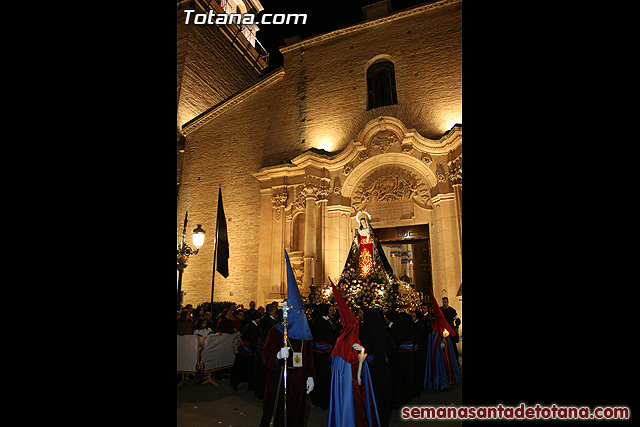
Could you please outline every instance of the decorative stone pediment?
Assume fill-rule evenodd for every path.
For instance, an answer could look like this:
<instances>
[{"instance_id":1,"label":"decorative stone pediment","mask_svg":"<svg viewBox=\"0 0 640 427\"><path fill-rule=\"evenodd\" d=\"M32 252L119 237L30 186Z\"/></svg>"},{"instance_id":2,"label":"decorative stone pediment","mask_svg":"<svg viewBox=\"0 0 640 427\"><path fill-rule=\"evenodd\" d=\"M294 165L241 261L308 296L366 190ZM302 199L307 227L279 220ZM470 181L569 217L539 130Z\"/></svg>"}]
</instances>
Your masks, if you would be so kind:
<instances>
[{"instance_id":1,"label":"decorative stone pediment","mask_svg":"<svg viewBox=\"0 0 640 427\"><path fill-rule=\"evenodd\" d=\"M357 136L341 152L326 154L319 154L310 149L283 165L266 167L253 175L261 182L262 189L286 182L298 185L304 183L304 189L296 188L295 196L287 202L294 204L297 211L305 208L305 198L315 198L317 202L327 199L330 205L335 202L343 203L340 197L353 198L356 190L361 191L357 186L375 170L383 166L395 165L407 170L427 186L433 188L446 182L461 183L461 159L462 125L457 124L438 139L430 139L422 136L416 130L407 128L401 120L390 116L380 116L365 124ZM390 180L382 180L378 185L381 190L391 185ZM427 204L426 199L412 195L413 199L418 203ZM400 184L392 184L397 192ZM398 183L405 182L400 179Z\"/></svg>"},{"instance_id":2,"label":"decorative stone pediment","mask_svg":"<svg viewBox=\"0 0 640 427\"><path fill-rule=\"evenodd\" d=\"M398 137L393 131L387 130L383 130L378 132L370 139L370 143L371 147L376 147L385 154L392 144L398 144Z\"/></svg>"},{"instance_id":3,"label":"decorative stone pediment","mask_svg":"<svg viewBox=\"0 0 640 427\"><path fill-rule=\"evenodd\" d=\"M356 211L367 210L375 216L377 211L388 213L391 209L398 218L410 218L413 214L413 202L417 203L420 207L425 207L429 199L429 185L418 176L409 170L399 166L391 165L376 169L360 182L352 196L352 206Z\"/></svg>"}]
</instances>

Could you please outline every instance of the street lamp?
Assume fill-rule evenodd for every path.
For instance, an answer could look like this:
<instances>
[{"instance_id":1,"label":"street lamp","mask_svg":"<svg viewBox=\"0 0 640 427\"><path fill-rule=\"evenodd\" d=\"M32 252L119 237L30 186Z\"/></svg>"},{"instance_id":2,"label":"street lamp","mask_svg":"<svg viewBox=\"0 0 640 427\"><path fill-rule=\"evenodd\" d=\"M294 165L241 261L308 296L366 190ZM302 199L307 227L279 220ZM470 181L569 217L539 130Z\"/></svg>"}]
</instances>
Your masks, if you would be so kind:
<instances>
[{"instance_id":1,"label":"street lamp","mask_svg":"<svg viewBox=\"0 0 640 427\"><path fill-rule=\"evenodd\" d=\"M186 262L189 256L197 254L201 246L203 245L206 232L201 228L201 224L198 224L196 229L192 231L193 237L192 235L193 245L197 248L194 250L185 242L186 236L186 231L188 211L185 212L185 216L181 241L178 245L177 251L178 259L177 267L179 274L178 278L177 299L177 307L179 310L182 299L181 284L182 286L182 275L184 270L187 266Z\"/></svg>"},{"instance_id":2,"label":"street lamp","mask_svg":"<svg viewBox=\"0 0 640 427\"><path fill-rule=\"evenodd\" d=\"M196 253L197 253L199 249L203 244L205 236L206 233L204 229L201 228L201 224L198 224L196 229L194 229L192 233L193 233L192 240L193 238L193 244L196 248L195 254Z\"/></svg>"}]
</instances>

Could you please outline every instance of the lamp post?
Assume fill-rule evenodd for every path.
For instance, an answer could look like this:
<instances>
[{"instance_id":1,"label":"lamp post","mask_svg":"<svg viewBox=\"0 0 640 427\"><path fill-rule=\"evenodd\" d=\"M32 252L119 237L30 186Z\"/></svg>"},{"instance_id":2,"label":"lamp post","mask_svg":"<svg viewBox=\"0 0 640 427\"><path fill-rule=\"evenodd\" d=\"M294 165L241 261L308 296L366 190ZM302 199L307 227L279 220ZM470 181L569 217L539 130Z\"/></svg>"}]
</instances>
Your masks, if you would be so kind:
<instances>
[{"instance_id":1,"label":"lamp post","mask_svg":"<svg viewBox=\"0 0 640 427\"><path fill-rule=\"evenodd\" d=\"M192 231L193 237L192 235L193 245L197 248L194 250L185 242L186 236L186 231L188 211L185 214L184 225L181 240L182 241L178 244L177 253L179 260L177 264L177 268L179 273L178 277L177 294L177 308L179 310L182 299L181 284L182 286L182 275L184 270L187 266L186 262L190 255L196 255L204 242L205 230L201 228L201 224L198 224L196 229Z\"/></svg>"}]
</instances>

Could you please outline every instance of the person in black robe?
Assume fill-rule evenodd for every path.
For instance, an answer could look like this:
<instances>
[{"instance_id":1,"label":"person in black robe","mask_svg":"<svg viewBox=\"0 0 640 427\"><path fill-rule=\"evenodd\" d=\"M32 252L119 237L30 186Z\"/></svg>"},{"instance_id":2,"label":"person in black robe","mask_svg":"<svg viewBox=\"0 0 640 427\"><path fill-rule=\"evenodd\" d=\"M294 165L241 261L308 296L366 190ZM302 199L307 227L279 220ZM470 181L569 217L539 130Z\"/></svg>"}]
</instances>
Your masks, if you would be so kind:
<instances>
[{"instance_id":1,"label":"person in black robe","mask_svg":"<svg viewBox=\"0 0 640 427\"><path fill-rule=\"evenodd\" d=\"M329 408L329 404L331 380L331 363L330 356L336 341L338 334L330 321L330 319L333 309L329 304L324 303L319 305L314 309L311 330L314 339L312 343L313 347L313 355L317 381L315 383L314 389L310 395L312 404L319 406L325 410Z\"/></svg>"},{"instance_id":2,"label":"person in black robe","mask_svg":"<svg viewBox=\"0 0 640 427\"><path fill-rule=\"evenodd\" d=\"M392 408L398 408L402 405L408 404L412 398L413 386L414 363L413 344L413 334L409 331L410 326L405 322L397 311L391 309L386 312L385 315L389 321L389 330L396 344L396 353L391 356L390 360L392 372Z\"/></svg>"},{"instance_id":3,"label":"person in black robe","mask_svg":"<svg viewBox=\"0 0 640 427\"><path fill-rule=\"evenodd\" d=\"M376 309L368 309L364 308L363 321L360 327L360 331L359 338L368 355L366 361L368 365L370 373L381 427L388 427L391 413L391 402L392 380L391 367L389 361L389 357L395 353L395 343L388 329L381 313Z\"/></svg>"},{"instance_id":4,"label":"person in black robe","mask_svg":"<svg viewBox=\"0 0 640 427\"><path fill-rule=\"evenodd\" d=\"M255 360L259 337L264 340L264 336L262 330L258 326L257 321L257 312L250 315L249 321L245 326L242 331L230 377L230 384L233 389L237 391L239 383L248 382L248 391L254 390L255 384Z\"/></svg>"},{"instance_id":5,"label":"person in black robe","mask_svg":"<svg viewBox=\"0 0 640 427\"><path fill-rule=\"evenodd\" d=\"M459 331L458 327L461 323L458 317L455 309L449 305L448 297L442 297L442 302L443 304L440 308L447 322L450 326L455 332L455 335L451 336L450 339L453 345L454 353L456 362L458 359L458 353L457 344L459 341Z\"/></svg>"},{"instance_id":6,"label":"person in black robe","mask_svg":"<svg viewBox=\"0 0 640 427\"><path fill-rule=\"evenodd\" d=\"M419 397L424 387L424 380L426 364L426 334L423 322L420 320L421 314L419 310L411 311L411 316L412 318L411 323L415 333L416 344L414 344L414 368L413 397Z\"/></svg>"},{"instance_id":7,"label":"person in black robe","mask_svg":"<svg viewBox=\"0 0 640 427\"><path fill-rule=\"evenodd\" d=\"M400 316L405 326L408 338L407 344L408 350L411 355L412 369L410 380L406 385L405 394L405 403L408 403L415 396L416 388L416 383L420 382L416 374L416 359L418 359L419 350L418 339L418 330L414 327L411 314L401 311Z\"/></svg>"},{"instance_id":8,"label":"person in black robe","mask_svg":"<svg viewBox=\"0 0 640 427\"><path fill-rule=\"evenodd\" d=\"M264 396L265 382L267 371L267 367L263 362L261 357L262 349L263 349L266 337L270 329L278 323L277 318L277 309L271 304L267 304L265 313L259 320L258 325L261 331L261 336L258 337L255 362L255 388L254 393L259 399L263 399Z\"/></svg>"}]
</instances>

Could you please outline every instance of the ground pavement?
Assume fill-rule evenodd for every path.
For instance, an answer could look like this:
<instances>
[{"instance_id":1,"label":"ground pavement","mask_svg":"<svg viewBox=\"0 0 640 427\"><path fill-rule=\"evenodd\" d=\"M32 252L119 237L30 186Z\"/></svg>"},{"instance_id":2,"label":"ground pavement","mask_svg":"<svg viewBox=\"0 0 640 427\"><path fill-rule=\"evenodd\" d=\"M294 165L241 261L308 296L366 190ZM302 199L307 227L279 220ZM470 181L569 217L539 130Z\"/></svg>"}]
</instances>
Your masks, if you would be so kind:
<instances>
[{"instance_id":1,"label":"ground pavement","mask_svg":"<svg viewBox=\"0 0 640 427\"><path fill-rule=\"evenodd\" d=\"M182 427L219 426L230 427L257 427L261 421L263 401L256 397L253 391L247 391L247 383L241 383L235 392L231 387L228 379L217 380L218 387L211 384L197 385L192 379L186 384L177 388L177 426ZM462 399L462 385L456 385L444 391L431 391L423 390L420 397L412 399L408 407L419 406L460 406ZM415 420L402 420L401 415L401 409L394 409L391 415L390 426L425 425L431 425L439 427L461 427L461 421ZM307 427L327 427L329 410L323 410L316 406L311 405L308 396L305 415Z\"/></svg>"}]
</instances>

